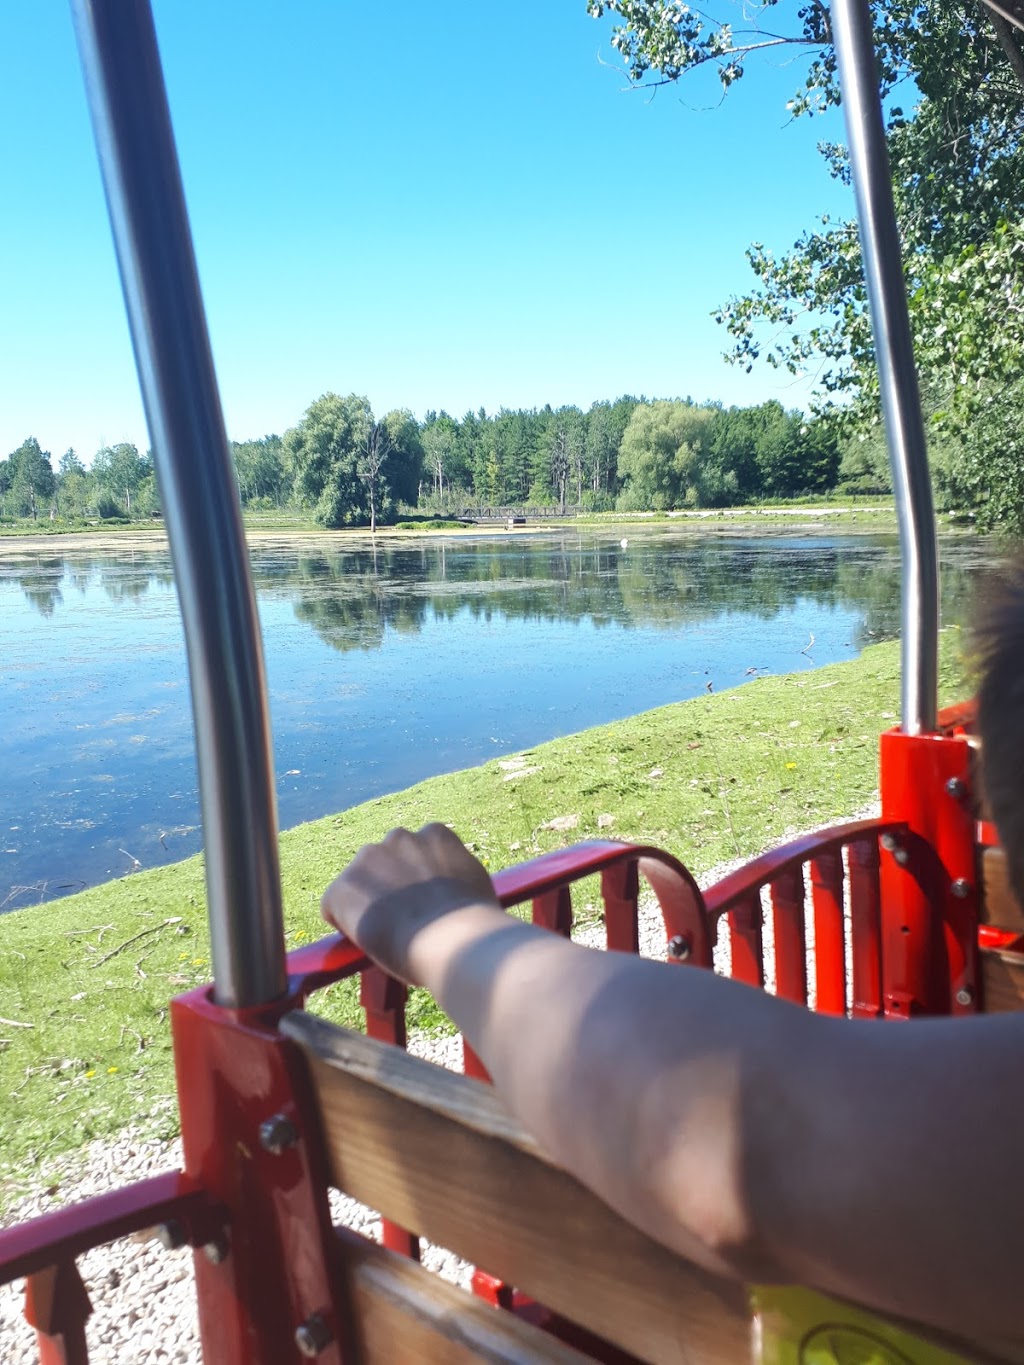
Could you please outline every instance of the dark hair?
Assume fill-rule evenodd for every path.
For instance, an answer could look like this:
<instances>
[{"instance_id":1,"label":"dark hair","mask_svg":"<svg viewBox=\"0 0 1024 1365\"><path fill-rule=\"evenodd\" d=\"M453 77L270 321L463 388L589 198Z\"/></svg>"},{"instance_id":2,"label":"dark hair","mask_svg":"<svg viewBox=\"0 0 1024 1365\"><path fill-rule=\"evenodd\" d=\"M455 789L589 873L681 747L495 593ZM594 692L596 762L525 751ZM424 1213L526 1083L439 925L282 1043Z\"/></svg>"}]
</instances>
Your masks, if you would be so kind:
<instances>
[{"instance_id":1,"label":"dark hair","mask_svg":"<svg viewBox=\"0 0 1024 1365\"><path fill-rule=\"evenodd\" d=\"M1011 886L1019 902L1024 906L1024 560L1009 568L986 586L974 632L975 655L981 673L978 691L977 727L982 743L982 777L984 789L1006 856Z\"/></svg>"}]
</instances>

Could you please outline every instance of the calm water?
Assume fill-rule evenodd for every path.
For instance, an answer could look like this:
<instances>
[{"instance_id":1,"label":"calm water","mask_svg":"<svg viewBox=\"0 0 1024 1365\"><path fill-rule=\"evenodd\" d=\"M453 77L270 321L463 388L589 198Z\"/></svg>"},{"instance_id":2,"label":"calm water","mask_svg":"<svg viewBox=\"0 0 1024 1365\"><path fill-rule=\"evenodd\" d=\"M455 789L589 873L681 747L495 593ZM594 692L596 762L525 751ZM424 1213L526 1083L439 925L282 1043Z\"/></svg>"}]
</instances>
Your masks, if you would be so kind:
<instances>
[{"instance_id":1,"label":"calm water","mask_svg":"<svg viewBox=\"0 0 1024 1365\"><path fill-rule=\"evenodd\" d=\"M650 528L630 531L628 547L596 532L561 531L530 537L451 539L338 549L326 542L257 546L252 556L267 654L281 824L284 828L441 773L661 704L732 686L757 673L789 672L852 657L864 644L899 630L899 558L894 537L739 536ZM198 803L183 641L168 555L159 549L22 552L0 546L0 910L25 905L192 853L200 847ZM943 612L946 622L967 618L972 580L990 556L975 540L954 540L943 545Z\"/></svg>"}]
</instances>

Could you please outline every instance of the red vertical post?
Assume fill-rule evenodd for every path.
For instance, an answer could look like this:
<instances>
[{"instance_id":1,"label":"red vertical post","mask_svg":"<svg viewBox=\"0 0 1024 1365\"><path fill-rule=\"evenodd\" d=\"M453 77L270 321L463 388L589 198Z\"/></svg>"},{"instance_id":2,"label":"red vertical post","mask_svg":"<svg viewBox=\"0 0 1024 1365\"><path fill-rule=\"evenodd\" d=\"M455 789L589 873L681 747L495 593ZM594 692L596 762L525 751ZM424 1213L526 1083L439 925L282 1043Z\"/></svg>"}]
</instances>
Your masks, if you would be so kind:
<instances>
[{"instance_id":1,"label":"red vertical post","mask_svg":"<svg viewBox=\"0 0 1024 1365\"><path fill-rule=\"evenodd\" d=\"M897 840L883 857L881 874L883 995L887 1015L975 1013L978 993L977 925L979 904L969 743L963 735L909 735L890 731L881 737L881 786L883 819L906 823L908 836Z\"/></svg>"},{"instance_id":2,"label":"red vertical post","mask_svg":"<svg viewBox=\"0 0 1024 1365\"><path fill-rule=\"evenodd\" d=\"M873 836L849 846L850 897L852 952L852 1000L851 1013L854 1018L876 1018L882 1011L879 857L877 838Z\"/></svg>"},{"instance_id":3,"label":"red vertical post","mask_svg":"<svg viewBox=\"0 0 1024 1365\"><path fill-rule=\"evenodd\" d=\"M544 892L533 899L532 914L534 924L556 933L567 939L571 936L572 922L572 908L571 891L569 886L563 886L552 891Z\"/></svg>"},{"instance_id":4,"label":"red vertical post","mask_svg":"<svg viewBox=\"0 0 1024 1365\"><path fill-rule=\"evenodd\" d=\"M313 1321L327 1341L317 1358L320 1365L343 1365L348 1308L344 1286L334 1273L335 1247L328 1197L329 1171L319 1118L305 1063L296 1046L276 1031L281 1015L300 1003L297 996L245 1012L215 1006L206 987L170 1003L186 1174L203 1186L225 1213L224 1240L193 1254L203 1359L222 1365L300 1365L303 1358L295 1333Z\"/></svg>"},{"instance_id":5,"label":"red vertical post","mask_svg":"<svg viewBox=\"0 0 1024 1365\"><path fill-rule=\"evenodd\" d=\"M604 908L607 950L639 954L639 935L638 912L639 880L637 861L633 860L604 870L601 875L601 889Z\"/></svg>"},{"instance_id":6,"label":"red vertical post","mask_svg":"<svg viewBox=\"0 0 1024 1365\"><path fill-rule=\"evenodd\" d=\"M775 956L776 993L779 997L807 1006L807 964L804 913L804 882L802 869L798 866L783 871L771 885Z\"/></svg>"},{"instance_id":7,"label":"red vertical post","mask_svg":"<svg viewBox=\"0 0 1024 1365\"><path fill-rule=\"evenodd\" d=\"M735 979L762 989L764 982L762 936L762 910L759 892L755 891L741 899L728 915L731 945L731 976Z\"/></svg>"},{"instance_id":8,"label":"red vertical post","mask_svg":"<svg viewBox=\"0 0 1024 1365\"><path fill-rule=\"evenodd\" d=\"M365 1013L367 1035L405 1050L407 1045L406 1006L409 992L406 984L388 975L378 967L374 966L361 972L360 1001ZM417 1261L420 1257L420 1238L385 1218L382 1218L382 1243L388 1249Z\"/></svg>"},{"instance_id":9,"label":"red vertical post","mask_svg":"<svg viewBox=\"0 0 1024 1365\"><path fill-rule=\"evenodd\" d=\"M28 1277L26 1281L24 1315L28 1323L36 1329L40 1365L88 1365L88 1350L85 1327L93 1308L74 1260L60 1262Z\"/></svg>"},{"instance_id":10,"label":"red vertical post","mask_svg":"<svg viewBox=\"0 0 1024 1365\"><path fill-rule=\"evenodd\" d=\"M844 909L844 880L841 853L830 850L811 861L811 877L815 949L816 1010L822 1013L845 1016L847 997Z\"/></svg>"}]
</instances>

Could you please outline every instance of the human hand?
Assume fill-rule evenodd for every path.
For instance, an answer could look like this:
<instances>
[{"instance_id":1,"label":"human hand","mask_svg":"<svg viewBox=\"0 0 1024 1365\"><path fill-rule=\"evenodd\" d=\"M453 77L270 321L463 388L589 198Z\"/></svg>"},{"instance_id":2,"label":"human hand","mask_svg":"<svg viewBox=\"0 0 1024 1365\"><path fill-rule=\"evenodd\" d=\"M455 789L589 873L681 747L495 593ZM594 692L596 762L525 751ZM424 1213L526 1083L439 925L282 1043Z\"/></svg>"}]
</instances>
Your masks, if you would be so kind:
<instances>
[{"instance_id":1,"label":"human hand","mask_svg":"<svg viewBox=\"0 0 1024 1365\"><path fill-rule=\"evenodd\" d=\"M417 834L401 828L391 831L381 843L365 845L329 887L321 900L322 917L337 927L391 974L410 980L409 948L414 935L428 924L460 908L471 906L500 910L488 872L447 826L436 823L425 826Z\"/></svg>"}]
</instances>

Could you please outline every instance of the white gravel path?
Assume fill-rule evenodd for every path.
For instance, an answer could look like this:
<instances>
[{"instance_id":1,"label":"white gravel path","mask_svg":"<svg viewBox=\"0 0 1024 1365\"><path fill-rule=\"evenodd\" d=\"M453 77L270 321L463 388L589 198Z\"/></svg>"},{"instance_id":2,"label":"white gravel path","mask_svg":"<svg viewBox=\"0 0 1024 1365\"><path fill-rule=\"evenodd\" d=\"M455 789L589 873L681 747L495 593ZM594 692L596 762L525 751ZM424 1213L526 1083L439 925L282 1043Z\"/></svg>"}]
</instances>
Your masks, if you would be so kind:
<instances>
[{"instance_id":1,"label":"white gravel path","mask_svg":"<svg viewBox=\"0 0 1024 1365\"><path fill-rule=\"evenodd\" d=\"M190 1249L168 1252L157 1243L126 1239L85 1254L77 1261L94 1307L88 1330L91 1365L201 1365ZM181 1165L181 1140L161 1143L128 1128L115 1141L95 1142L64 1160L46 1188L34 1189L9 1207L0 1225L5 1226L45 1211ZM23 1286L19 1283L0 1288L0 1360L5 1365L38 1365L35 1337L22 1318ZM420 1035L410 1039L410 1050L441 1065L461 1070L461 1039ZM379 1236L379 1217L362 1205L332 1192L334 1219L371 1236ZM652 896L641 900L641 952L651 957L664 955L664 927ZM467 1286L470 1268L450 1253L437 1248L425 1248L423 1263L453 1281ZM598 947L603 945L603 925L594 921L574 936L580 941ZM740 865L743 859L713 869L698 880L706 887ZM771 934L765 933L765 963L769 989L774 985ZM728 943L716 948L716 966L728 970ZM867 818L878 815L877 803L849 818Z\"/></svg>"}]
</instances>

